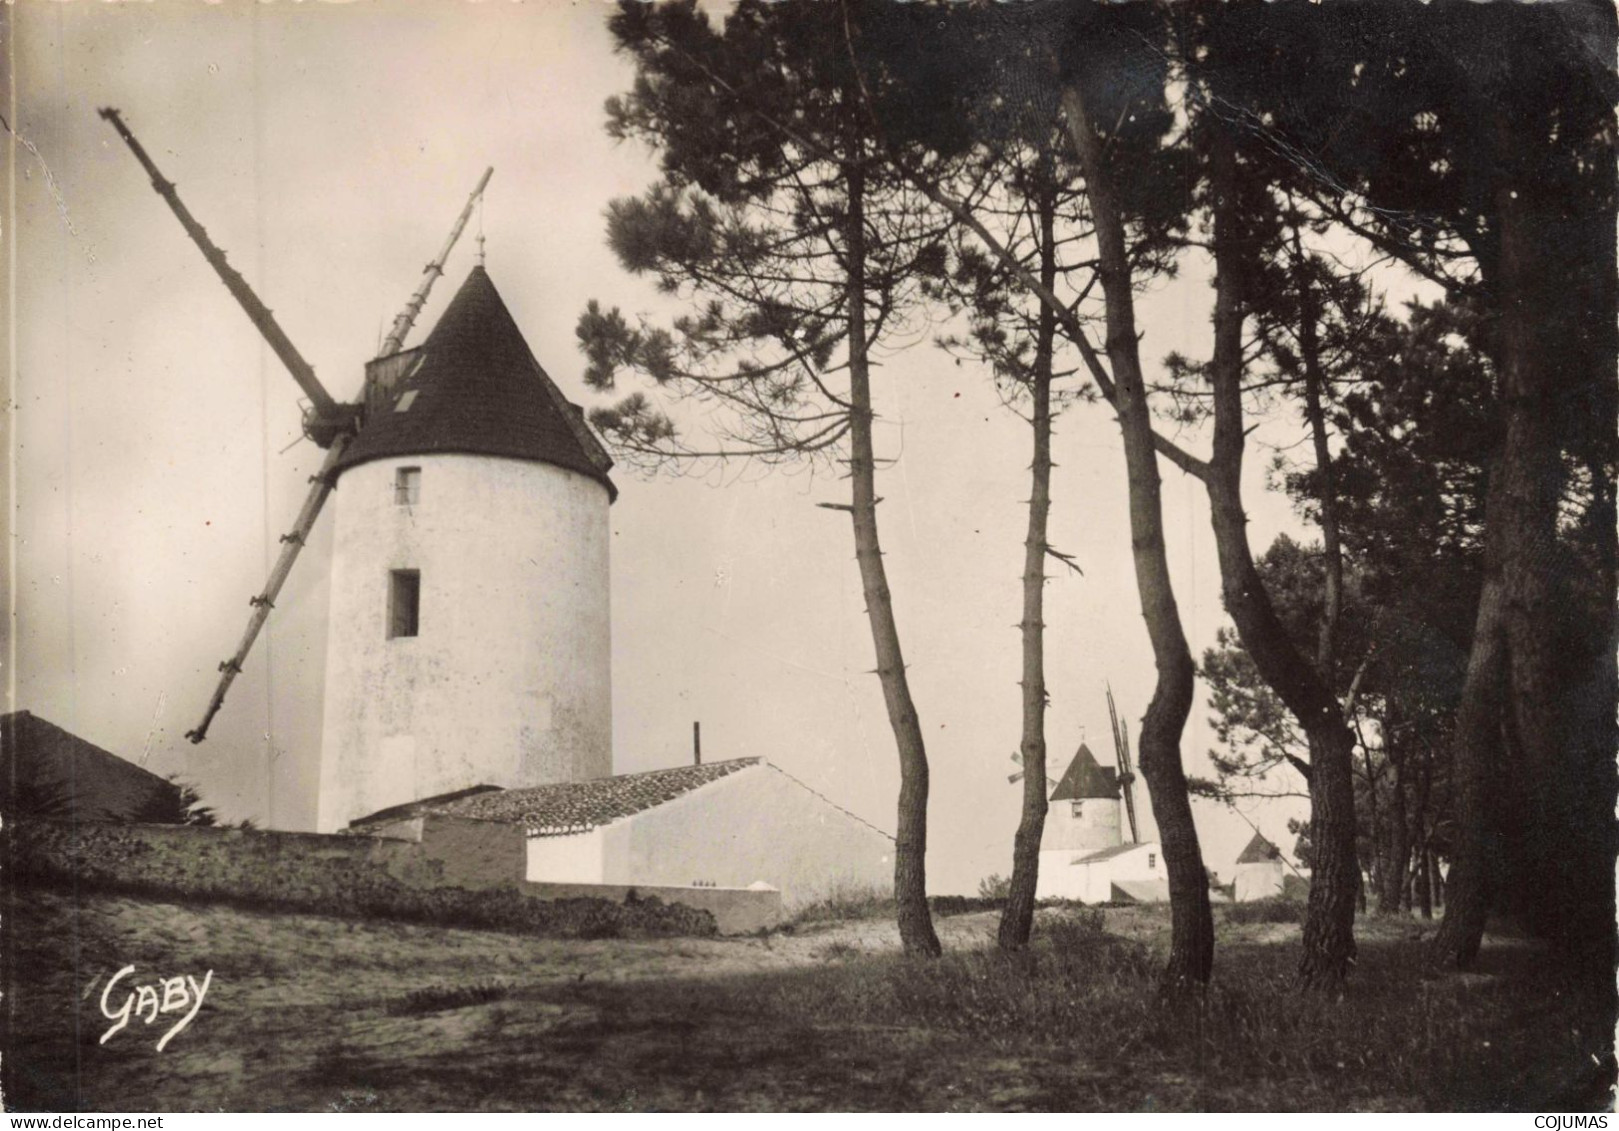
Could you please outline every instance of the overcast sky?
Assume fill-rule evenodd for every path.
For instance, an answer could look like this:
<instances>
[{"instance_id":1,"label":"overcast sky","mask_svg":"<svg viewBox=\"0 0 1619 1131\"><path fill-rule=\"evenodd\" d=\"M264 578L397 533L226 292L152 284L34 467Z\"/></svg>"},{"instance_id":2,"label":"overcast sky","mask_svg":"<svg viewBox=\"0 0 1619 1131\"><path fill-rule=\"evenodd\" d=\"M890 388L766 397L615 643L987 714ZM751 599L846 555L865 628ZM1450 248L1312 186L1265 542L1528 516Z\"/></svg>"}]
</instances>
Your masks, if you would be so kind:
<instances>
[{"instance_id":1,"label":"overcast sky","mask_svg":"<svg viewBox=\"0 0 1619 1131\"><path fill-rule=\"evenodd\" d=\"M226 815L297 828L313 823L331 517L323 521L205 745L186 743L297 508L320 453L299 435L298 390L196 251L97 108L115 105L192 210L276 315L334 395L345 398L486 164L496 169L486 200L411 338L419 341L472 266L477 233L487 236L488 270L541 362L570 396L589 406L572 326L588 298L653 315L668 309L646 284L621 273L603 241L604 205L653 179L650 154L604 136L602 102L632 79L611 49L597 0L501 4L50 4L26 0L12 8L16 147L15 576L14 703L160 773L180 773ZM691 721L702 720L705 759L761 755L862 817L892 831L898 768L876 678L847 517L814 504L847 499L847 484L832 474L733 467L721 474L647 481L619 468L612 565L615 770L626 773L689 761ZM934 891L971 891L983 875L1008 872L1019 790L1005 780L1018 739L1020 577L1030 439L1025 425L1000 405L985 372L942 355L925 336L884 361L879 380L880 446L898 461L880 477L881 521L899 624L933 767L929 867ZM1111 413L1091 405L1059 417L1051 540L1083 566L1083 577L1055 570L1048 588L1049 739L1058 771L1083 737L1108 762L1107 680L1134 732L1154 681L1129 555L1122 454ZM1198 485L1166 469L1165 502L1175 580L1194 653L1208 646L1223 619L1206 508ZM1207 281L1199 270L1143 299L1144 358L1209 350ZM1224 876L1252 830L1243 817L1199 803L1207 863ZM1263 449L1251 456L1254 547L1298 525L1283 502L1263 495ZM1203 773L1212 737L1200 695L1184 744L1189 771ZM1247 807L1246 813L1287 850L1290 805Z\"/></svg>"}]
</instances>

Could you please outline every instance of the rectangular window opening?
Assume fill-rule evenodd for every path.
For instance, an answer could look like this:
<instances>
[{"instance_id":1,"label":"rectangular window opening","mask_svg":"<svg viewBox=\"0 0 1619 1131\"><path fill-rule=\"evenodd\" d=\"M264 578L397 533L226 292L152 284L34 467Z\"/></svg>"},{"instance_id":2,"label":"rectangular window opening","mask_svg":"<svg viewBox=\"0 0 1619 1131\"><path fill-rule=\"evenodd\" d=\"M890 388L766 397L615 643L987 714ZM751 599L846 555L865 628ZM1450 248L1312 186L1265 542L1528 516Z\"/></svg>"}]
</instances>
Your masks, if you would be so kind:
<instances>
[{"instance_id":1,"label":"rectangular window opening","mask_svg":"<svg viewBox=\"0 0 1619 1131\"><path fill-rule=\"evenodd\" d=\"M400 505L415 505L419 502L421 474L421 467L398 467L396 471L394 486L395 504Z\"/></svg>"},{"instance_id":2,"label":"rectangular window opening","mask_svg":"<svg viewBox=\"0 0 1619 1131\"><path fill-rule=\"evenodd\" d=\"M418 570L394 570L390 572L388 639L418 636L419 618L420 575Z\"/></svg>"},{"instance_id":3,"label":"rectangular window opening","mask_svg":"<svg viewBox=\"0 0 1619 1131\"><path fill-rule=\"evenodd\" d=\"M1082 802L1077 800L1071 801L1071 816L1076 818L1082 816Z\"/></svg>"}]
</instances>

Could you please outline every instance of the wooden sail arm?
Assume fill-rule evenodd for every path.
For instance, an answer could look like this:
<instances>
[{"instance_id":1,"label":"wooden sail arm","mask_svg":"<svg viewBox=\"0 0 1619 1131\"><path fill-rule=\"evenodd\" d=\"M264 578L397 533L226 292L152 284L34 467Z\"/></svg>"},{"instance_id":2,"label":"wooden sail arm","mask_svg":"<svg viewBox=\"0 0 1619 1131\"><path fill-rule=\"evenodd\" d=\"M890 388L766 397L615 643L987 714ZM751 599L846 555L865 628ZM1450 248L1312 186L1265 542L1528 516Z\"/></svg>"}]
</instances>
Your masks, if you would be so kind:
<instances>
[{"instance_id":1,"label":"wooden sail arm","mask_svg":"<svg viewBox=\"0 0 1619 1131\"><path fill-rule=\"evenodd\" d=\"M284 333L268 308L259 300L240 273L229 265L224 252L215 244L179 198L173 183L166 179L123 121L117 109L101 108L98 115L111 123L149 175L154 188L165 200L185 230L310 400L315 419L326 420L342 415L340 408L320 383L311 367Z\"/></svg>"},{"instance_id":2,"label":"wooden sail arm","mask_svg":"<svg viewBox=\"0 0 1619 1131\"><path fill-rule=\"evenodd\" d=\"M386 357L400 350L411 327L425 304L431 289L443 270L447 258L461 235L474 207L482 195L494 171L490 166L485 170L456 221L441 251L424 269L424 278L394 322L378 353L378 357Z\"/></svg>"},{"instance_id":3,"label":"wooden sail arm","mask_svg":"<svg viewBox=\"0 0 1619 1131\"><path fill-rule=\"evenodd\" d=\"M1127 731L1119 720L1110 685L1106 685L1106 695L1109 709L1111 730L1115 748L1119 784L1122 792L1132 843L1139 843L1137 820L1134 803L1133 790L1134 774L1131 767Z\"/></svg>"},{"instance_id":4,"label":"wooden sail arm","mask_svg":"<svg viewBox=\"0 0 1619 1131\"><path fill-rule=\"evenodd\" d=\"M242 670L248 656L311 532L321 510L335 485L337 465L351 438L348 433L339 433L334 439L319 470L311 478L311 487L291 531L282 536L282 549L263 590L249 600L253 611L235 654L219 665L221 677L200 723L185 735L193 744L202 742L213 719L222 706L227 693L235 678Z\"/></svg>"}]
</instances>

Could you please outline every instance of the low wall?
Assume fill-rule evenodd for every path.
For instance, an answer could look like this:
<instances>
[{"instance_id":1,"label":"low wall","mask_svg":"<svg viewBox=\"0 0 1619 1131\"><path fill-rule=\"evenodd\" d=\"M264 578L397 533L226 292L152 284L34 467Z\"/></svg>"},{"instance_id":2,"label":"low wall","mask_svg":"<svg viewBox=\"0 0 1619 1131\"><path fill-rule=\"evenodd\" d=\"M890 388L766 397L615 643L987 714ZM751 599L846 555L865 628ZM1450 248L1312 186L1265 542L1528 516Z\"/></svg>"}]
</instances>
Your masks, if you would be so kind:
<instances>
[{"instance_id":1,"label":"low wall","mask_svg":"<svg viewBox=\"0 0 1619 1131\"><path fill-rule=\"evenodd\" d=\"M665 903L678 904L711 914L721 935L748 934L777 926L783 919L781 891L774 889L756 889L552 883L530 881L523 884L524 891L538 898L552 900L589 898L610 900L622 904L651 899Z\"/></svg>"},{"instance_id":2,"label":"low wall","mask_svg":"<svg viewBox=\"0 0 1619 1131\"><path fill-rule=\"evenodd\" d=\"M711 935L717 930L715 916L684 898L677 904L650 896L629 901L620 894L588 890L545 894L529 890L523 880L525 835L518 825L435 817L424 824L421 841L181 826L77 823L39 819L12 819L4 827L8 880L136 893L162 898L213 901L344 916L392 918L454 926L493 928L565 937L614 937L620 935Z\"/></svg>"}]
</instances>

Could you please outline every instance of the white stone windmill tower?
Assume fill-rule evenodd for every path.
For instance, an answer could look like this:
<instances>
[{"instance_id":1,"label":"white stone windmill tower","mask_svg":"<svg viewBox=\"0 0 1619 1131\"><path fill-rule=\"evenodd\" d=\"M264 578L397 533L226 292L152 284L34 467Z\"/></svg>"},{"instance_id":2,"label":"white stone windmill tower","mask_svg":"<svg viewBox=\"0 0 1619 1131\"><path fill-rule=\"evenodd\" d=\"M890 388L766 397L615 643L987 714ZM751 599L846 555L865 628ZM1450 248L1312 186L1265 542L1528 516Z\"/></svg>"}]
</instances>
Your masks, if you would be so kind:
<instances>
[{"instance_id":1,"label":"white stone windmill tower","mask_svg":"<svg viewBox=\"0 0 1619 1131\"><path fill-rule=\"evenodd\" d=\"M317 828L328 832L381 807L476 785L533 786L611 774L608 558L611 459L534 358L482 266L475 268L422 346L400 349L491 174L486 171L440 252L367 370L362 398L352 405L334 401L274 319L183 204L115 110L102 109L188 233L308 396L303 430L328 453L265 588L250 600L255 610L199 725L186 736L200 743L243 664L328 496L338 487Z\"/></svg>"},{"instance_id":2,"label":"white stone windmill tower","mask_svg":"<svg viewBox=\"0 0 1619 1131\"><path fill-rule=\"evenodd\" d=\"M482 265L474 268L422 346L375 360L367 367L365 423L334 468L339 484L332 568L318 829L327 832L383 807L480 784L519 787L598 778L612 774L609 631L609 458L571 405L538 365Z\"/></svg>"}]
</instances>

